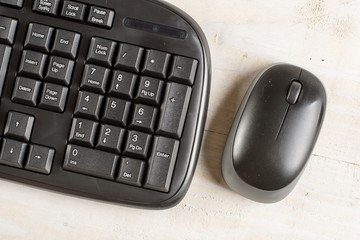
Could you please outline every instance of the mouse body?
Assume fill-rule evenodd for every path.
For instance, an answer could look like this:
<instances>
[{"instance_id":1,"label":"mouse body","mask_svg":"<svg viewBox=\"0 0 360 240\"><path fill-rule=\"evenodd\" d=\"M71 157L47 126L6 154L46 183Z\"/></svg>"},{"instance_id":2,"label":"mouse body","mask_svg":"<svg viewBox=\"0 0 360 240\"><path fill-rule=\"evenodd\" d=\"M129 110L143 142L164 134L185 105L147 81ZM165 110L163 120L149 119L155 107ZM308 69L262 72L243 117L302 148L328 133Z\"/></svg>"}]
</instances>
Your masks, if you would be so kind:
<instances>
[{"instance_id":1,"label":"mouse body","mask_svg":"<svg viewBox=\"0 0 360 240\"><path fill-rule=\"evenodd\" d=\"M231 189L244 196L255 201L267 203L277 202L287 196L295 186L304 170L318 137L325 114L326 106L326 93L321 81L309 72L299 67L287 64L276 64L267 68L256 77L249 88L239 108L228 136L222 159L222 170L223 178Z\"/></svg>"}]
</instances>

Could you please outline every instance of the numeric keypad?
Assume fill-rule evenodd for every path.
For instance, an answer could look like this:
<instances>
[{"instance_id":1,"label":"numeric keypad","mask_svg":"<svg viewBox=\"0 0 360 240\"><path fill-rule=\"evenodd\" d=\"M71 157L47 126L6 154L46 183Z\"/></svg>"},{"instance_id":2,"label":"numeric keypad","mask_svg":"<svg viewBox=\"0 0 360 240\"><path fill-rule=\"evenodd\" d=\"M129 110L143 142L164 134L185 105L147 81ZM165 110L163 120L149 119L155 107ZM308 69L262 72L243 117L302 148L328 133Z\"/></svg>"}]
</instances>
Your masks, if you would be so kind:
<instances>
[{"instance_id":1,"label":"numeric keypad","mask_svg":"<svg viewBox=\"0 0 360 240\"><path fill-rule=\"evenodd\" d=\"M186 57L175 56L175 62L171 62L172 54L152 49L146 49L137 46L101 38L93 37L90 44L77 98L71 130L69 136L69 141L67 153L63 167L67 170L105 178L112 179L117 176L115 180L119 182L137 186L142 186L159 191L168 192L170 185L182 131L184 125L191 93L191 86L183 84L193 84L197 61ZM93 154L108 159L101 171L95 168L101 168L102 162L94 158ZM172 82L165 78L170 78L182 83ZM121 164L115 168L109 164L117 164ZM158 169L162 169L163 173L158 173ZM91 158L88 163L85 158ZM154 151L154 138L156 146ZM156 178L160 174L161 179Z\"/></svg>"}]
</instances>

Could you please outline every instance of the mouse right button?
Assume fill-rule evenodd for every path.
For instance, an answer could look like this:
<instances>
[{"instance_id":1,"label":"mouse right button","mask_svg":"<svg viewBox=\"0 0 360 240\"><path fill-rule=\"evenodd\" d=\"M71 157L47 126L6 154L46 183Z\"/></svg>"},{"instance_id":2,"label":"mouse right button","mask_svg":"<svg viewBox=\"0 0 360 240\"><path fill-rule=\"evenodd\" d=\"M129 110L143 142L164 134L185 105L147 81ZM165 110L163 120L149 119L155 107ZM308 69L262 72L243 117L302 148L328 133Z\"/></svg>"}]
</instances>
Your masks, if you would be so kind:
<instances>
[{"instance_id":1,"label":"mouse right button","mask_svg":"<svg viewBox=\"0 0 360 240\"><path fill-rule=\"evenodd\" d=\"M301 90L302 88L302 84L298 81L293 81L290 86L286 99L288 103L292 105L296 104L297 101L300 95Z\"/></svg>"}]
</instances>

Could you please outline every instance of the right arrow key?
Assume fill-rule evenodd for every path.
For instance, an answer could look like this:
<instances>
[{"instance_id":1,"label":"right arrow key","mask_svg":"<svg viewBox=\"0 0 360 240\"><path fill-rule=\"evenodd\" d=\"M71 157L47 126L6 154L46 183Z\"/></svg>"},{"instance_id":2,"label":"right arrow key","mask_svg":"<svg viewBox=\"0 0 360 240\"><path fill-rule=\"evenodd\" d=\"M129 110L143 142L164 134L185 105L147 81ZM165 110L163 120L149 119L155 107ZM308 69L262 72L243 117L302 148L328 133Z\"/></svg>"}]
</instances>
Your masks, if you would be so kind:
<instances>
[{"instance_id":1,"label":"right arrow key","mask_svg":"<svg viewBox=\"0 0 360 240\"><path fill-rule=\"evenodd\" d=\"M45 174L50 174L52 166L55 153L55 150L51 148L38 145L31 144L29 150L29 154L25 168L29 170Z\"/></svg>"}]
</instances>

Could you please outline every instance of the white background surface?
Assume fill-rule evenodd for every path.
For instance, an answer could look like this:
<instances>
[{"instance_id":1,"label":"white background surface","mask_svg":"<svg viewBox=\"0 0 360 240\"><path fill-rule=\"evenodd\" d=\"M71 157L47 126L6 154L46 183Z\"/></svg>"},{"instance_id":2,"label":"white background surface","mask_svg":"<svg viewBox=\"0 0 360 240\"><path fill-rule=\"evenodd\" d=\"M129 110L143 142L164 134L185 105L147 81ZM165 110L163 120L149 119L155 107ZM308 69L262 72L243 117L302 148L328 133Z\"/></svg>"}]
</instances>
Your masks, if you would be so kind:
<instances>
[{"instance_id":1,"label":"white background surface","mask_svg":"<svg viewBox=\"0 0 360 240\"><path fill-rule=\"evenodd\" d=\"M0 180L0 239L179 239L315 239L359 239L360 235L360 16L360 1L340 0L294 0L290 1L230 0L169 0L175 5L187 12L198 22L206 34L212 53L212 85L208 117L200 159L192 184L184 200L174 208L160 211L140 210L40 189L6 180ZM286 62L300 66L314 73L324 83L328 96L328 105L326 117L321 134L306 170L293 192L284 200L276 204L266 205L253 202L231 192L224 183L221 176L221 157L224 144L234 116L246 90L257 73L274 62Z\"/></svg>"}]
</instances>

